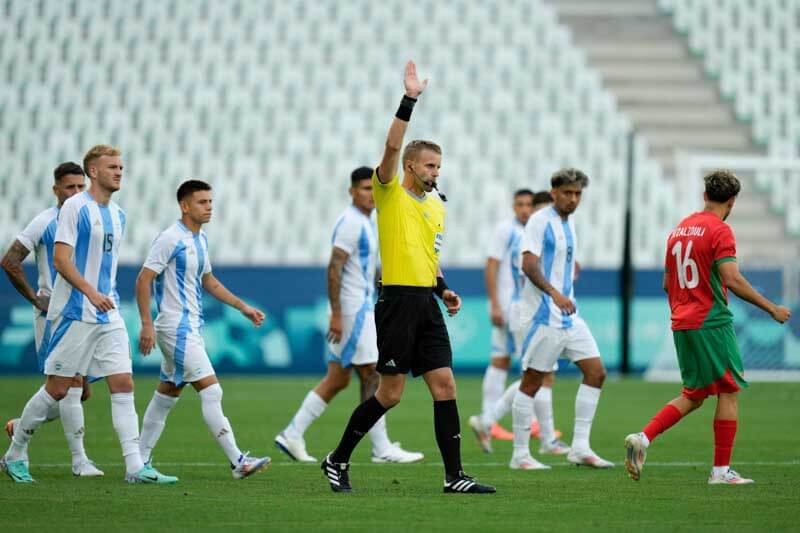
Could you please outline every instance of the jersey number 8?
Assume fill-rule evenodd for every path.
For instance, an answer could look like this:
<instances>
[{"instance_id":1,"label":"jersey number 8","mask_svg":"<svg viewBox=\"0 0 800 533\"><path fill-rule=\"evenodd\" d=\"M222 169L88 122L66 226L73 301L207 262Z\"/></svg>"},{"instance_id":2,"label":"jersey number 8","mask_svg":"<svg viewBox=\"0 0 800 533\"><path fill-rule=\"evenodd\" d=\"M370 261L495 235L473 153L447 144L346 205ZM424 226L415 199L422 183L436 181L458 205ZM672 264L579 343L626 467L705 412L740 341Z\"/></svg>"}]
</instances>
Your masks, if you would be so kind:
<instances>
[{"instance_id":1,"label":"jersey number 8","mask_svg":"<svg viewBox=\"0 0 800 533\"><path fill-rule=\"evenodd\" d=\"M682 254L683 242L677 241L672 248L671 253L675 256L676 262L676 268L679 285L681 289L693 289L699 285L699 273L697 263L690 257L693 245L693 241L689 240L686 247L685 255Z\"/></svg>"}]
</instances>

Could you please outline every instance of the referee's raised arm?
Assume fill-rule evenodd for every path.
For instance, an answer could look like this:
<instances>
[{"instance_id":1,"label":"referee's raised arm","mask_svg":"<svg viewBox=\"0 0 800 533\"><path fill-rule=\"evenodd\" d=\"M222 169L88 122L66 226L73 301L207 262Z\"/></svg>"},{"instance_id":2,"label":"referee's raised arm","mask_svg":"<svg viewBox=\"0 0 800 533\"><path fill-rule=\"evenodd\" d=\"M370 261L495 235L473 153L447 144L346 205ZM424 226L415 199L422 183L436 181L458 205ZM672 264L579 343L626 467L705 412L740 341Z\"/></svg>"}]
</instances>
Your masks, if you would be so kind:
<instances>
[{"instance_id":1,"label":"referee's raised arm","mask_svg":"<svg viewBox=\"0 0 800 533\"><path fill-rule=\"evenodd\" d=\"M405 93L389 129L383 157L378 168L378 178L381 183L387 184L394 178L400 157L404 137L413 108L419 96L427 87L428 79L420 81L417 74L415 65L413 61L409 61L406 65L404 79Z\"/></svg>"}]
</instances>

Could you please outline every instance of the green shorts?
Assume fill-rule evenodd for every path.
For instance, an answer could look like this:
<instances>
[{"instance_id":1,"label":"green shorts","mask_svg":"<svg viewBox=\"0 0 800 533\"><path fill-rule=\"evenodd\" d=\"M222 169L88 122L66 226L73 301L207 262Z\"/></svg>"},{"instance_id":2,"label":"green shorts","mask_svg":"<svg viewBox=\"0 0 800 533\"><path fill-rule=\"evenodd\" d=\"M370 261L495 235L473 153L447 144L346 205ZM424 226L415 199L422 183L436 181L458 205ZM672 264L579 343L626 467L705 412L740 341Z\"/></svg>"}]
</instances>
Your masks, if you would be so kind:
<instances>
[{"instance_id":1,"label":"green shorts","mask_svg":"<svg viewBox=\"0 0 800 533\"><path fill-rule=\"evenodd\" d=\"M690 390L707 389L710 394L721 392L731 392L748 386L743 376L743 365L732 323L714 328L672 331L684 388ZM731 388L736 390L719 390L720 381L731 382Z\"/></svg>"}]
</instances>

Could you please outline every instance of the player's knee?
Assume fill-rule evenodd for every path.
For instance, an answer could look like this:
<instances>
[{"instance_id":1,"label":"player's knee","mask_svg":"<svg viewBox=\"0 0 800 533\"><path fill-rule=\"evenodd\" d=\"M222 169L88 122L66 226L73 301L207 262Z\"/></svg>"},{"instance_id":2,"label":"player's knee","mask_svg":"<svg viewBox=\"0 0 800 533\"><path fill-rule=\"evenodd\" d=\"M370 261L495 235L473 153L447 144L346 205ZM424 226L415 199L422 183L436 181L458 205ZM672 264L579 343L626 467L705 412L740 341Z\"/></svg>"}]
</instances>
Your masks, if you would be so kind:
<instances>
[{"instance_id":1,"label":"player's knee","mask_svg":"<svg viewBox=\"0 0 800 533\"><path fill-rule=\"evenodd\" d=\"M221 403L223 396L223 390L219 384L215 383L201 390L199 394L203 402Z\"/></svg>"},{"instance_id":2,"label":"player's knee","mask_svg":"<svg viewBox=\"0 0 800 533\"><path fill-rule=\"evenodd\" d=\"M328 384L330 389L335 393L339 393L340 392L348 387L351 379L351 374L344 374L331 379L330 379Z\"/></svg>"},{"instance_id":3,"label":"player's knee","mask_svg":"<svg viewBox=\"0 0 800 533\"><path fill-rule=\"evenodd\" d=\"M692 411L697 409L701 407L706 399L696 399L688 398L688 399L690 406L690 410Z\"/></svg>"},{"instance_id":4,"label":"player's knee","mask_svg":"<svg viewBox=\"0 0 800 533\"><path fill-rule=\"evenodd\" d=\"M526 381L528 382L523 381L520 385L519 390L523 393L529 396L534 396L540 387L540 385L535 382L531 381Z\"/></svg>"},{"instance_id":5,"label":"player's knee","mask_svg":"<svg viewBox=\"0 0 800 533\"><path fill-rule=\"evenodd\" d=\"M510 367L510 357L506 356L495 356L497 357L492 357L491 362L491 366L501 370L508 370Z\"/></svg>"},{"instance_id":6,"label":"player's knee","mask_svg":"<svg viewBox=\"0 0 800 533\"><path fill-rule=\"evenodd\" d=\"M592 387L598 388L602 387L607 376L607 372L605 368L601 365L597 365L596 367L593 367L586 372L584 376L584 383Z\"/></svg>"}]
</instances>

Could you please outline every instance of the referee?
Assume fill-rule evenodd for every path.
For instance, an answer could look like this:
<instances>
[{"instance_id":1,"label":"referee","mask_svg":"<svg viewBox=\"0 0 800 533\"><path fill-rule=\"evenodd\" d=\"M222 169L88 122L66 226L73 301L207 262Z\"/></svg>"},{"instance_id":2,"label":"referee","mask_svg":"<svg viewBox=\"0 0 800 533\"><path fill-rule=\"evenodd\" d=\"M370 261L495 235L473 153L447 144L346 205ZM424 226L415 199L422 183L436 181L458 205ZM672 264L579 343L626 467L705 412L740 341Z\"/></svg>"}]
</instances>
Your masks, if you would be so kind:
<instances>
[{"instance_id":1,"label":"referee","mask_svg":"<svg viewBox=\"0 0 800 533\"><path fill-rule=\"evenodd\" d=\"M326 456L321 466L334 492L350 492L349 459L357 444L376 422L401 399L409 370L414 377L422 375L434 400L434 422L436 438L445 468L444 493L494 493L496 488L479 484L462 470L460 452L460 427L449 337L435 294L443 301L451 317L462 307L460 297L446 285L438 265L444 230L445 209L442 201L432 195L441 164L441 148L433 142L416 140L409 143L402 154L403 181L396 175L403 140L415 103L429 80L419 81L413 61L406 64L404 80L405 94L389 130L382 161L372 176L377 213L383 286L375 311L379 357L377 367L381 380L376 393L357 407L351 416L338 447Z\"/></svg>"}]
</instances>

